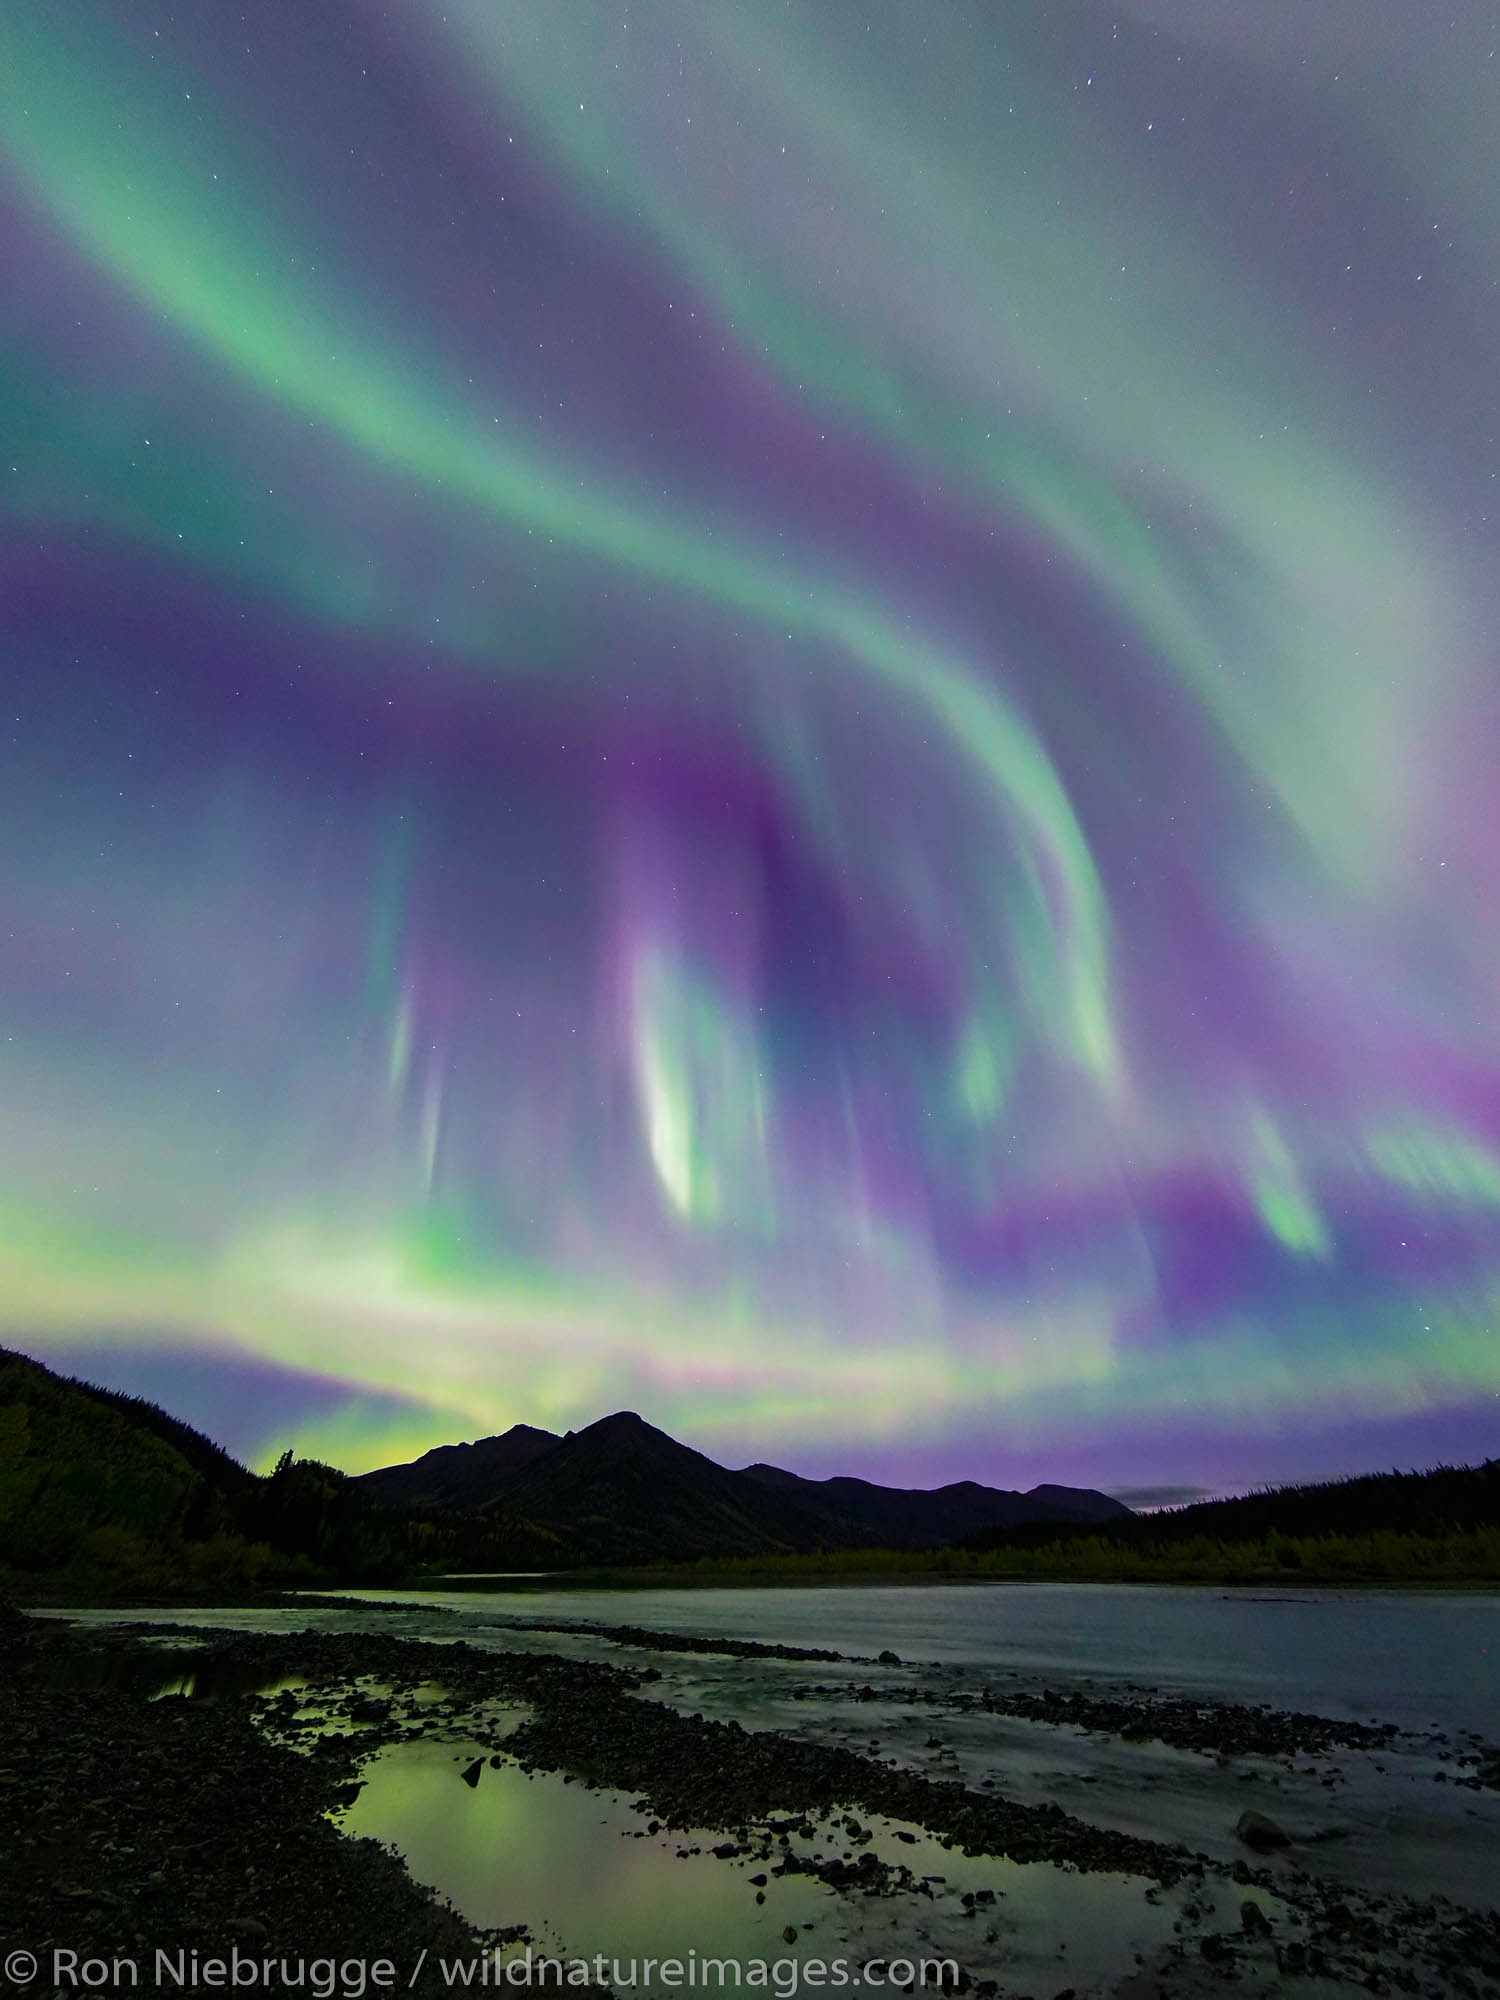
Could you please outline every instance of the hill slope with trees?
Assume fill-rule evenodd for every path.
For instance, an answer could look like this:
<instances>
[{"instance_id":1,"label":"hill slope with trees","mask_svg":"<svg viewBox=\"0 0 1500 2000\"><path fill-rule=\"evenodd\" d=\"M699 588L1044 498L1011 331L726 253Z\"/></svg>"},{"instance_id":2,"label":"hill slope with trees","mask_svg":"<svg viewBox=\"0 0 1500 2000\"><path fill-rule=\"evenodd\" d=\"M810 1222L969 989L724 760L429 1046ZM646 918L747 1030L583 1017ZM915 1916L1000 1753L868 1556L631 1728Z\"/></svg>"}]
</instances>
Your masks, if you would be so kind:
<instances>
[{"instance_id":1,"label":"hill slope with trees","mask_svg":"<svg viewBox=\"0 0 1500 2000\"><path fill-rule=\"evenodd\" d=\"M231 1591L336 1582L391 1582L446 1564L484 1566L544 1558L549 1546L503 1519L480 1522L433 1512L422 1516L380 1506L337 1469L286 1455L270 1476L258 1477L203 1436L151 1404L55 1374L24 1356L0 1348L0 1586L19 1596L66 1584L85 1592Z\"/></svg>"}]
</instances>

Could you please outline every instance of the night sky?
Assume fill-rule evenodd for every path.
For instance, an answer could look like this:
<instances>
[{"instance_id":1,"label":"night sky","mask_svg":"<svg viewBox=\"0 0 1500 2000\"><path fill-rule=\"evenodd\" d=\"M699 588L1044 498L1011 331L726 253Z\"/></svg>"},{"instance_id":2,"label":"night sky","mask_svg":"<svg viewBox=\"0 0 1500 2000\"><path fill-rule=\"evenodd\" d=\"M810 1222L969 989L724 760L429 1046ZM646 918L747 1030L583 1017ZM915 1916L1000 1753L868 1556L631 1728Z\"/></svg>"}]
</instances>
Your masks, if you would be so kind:
<instances>
[{"instance_id":1,"label":"night sky","mask_svg":"<svg viewBox=\"0 0 1500 2000\"><path fill-rule=\"evenodd\" d=\"M234 6L31 0L0 18L0 1342L163 1401L259 1465L287 1445L356 1469L522 1421L566 1429L627 1405L720 1459L905 1480L1207 1487L1500 1452L1500 14L1397 0L1156 0L847 6L836 0L255 0Z\"/></svg>"}]
</instances>

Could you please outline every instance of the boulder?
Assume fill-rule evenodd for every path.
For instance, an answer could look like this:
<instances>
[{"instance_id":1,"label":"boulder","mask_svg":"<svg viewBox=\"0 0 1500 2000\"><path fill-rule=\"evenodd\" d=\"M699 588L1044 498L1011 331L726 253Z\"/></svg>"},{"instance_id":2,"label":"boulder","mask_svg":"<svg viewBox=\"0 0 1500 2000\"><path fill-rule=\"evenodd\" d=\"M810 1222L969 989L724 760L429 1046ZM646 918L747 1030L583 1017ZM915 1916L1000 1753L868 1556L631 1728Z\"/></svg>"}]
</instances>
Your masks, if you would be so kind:
<instances>
[{"instance_id":1,"label":"boulder","mask_svg":"<svg viewBox=\"0 0 1500 2000\"><path fill-rule=\"evenodd\" d=\"M1246 1845L1259 1852L1268 1852L1285 1848L1291 1845L1291 1836L1275 1821L1263 1813L1251 1809L1241 1813L1236 1826L1237 1837Z\"/></svg>"}]
</instances>

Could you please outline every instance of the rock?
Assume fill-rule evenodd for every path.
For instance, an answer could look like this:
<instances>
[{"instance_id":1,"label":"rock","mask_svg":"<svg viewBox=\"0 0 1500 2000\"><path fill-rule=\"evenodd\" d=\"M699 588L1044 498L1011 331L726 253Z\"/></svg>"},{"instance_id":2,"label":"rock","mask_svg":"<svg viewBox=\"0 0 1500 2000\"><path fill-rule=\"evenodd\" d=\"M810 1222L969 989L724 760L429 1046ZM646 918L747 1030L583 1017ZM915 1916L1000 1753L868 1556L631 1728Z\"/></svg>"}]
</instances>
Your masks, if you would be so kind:
<instances>
[{"instance_id":1,"label":"rock","mask_svg":"<svg viewBox=\"0 0 1500 2000\"><path fill-rule=\"evenodd\" d=\"M1291 1845L1291 1836L1275 1821L1268 1816L1249 1808L1239 1816L1236 1826L1237 1837L1246 1845L1259 1852L1267 1852L1286 1848Z\"/></svg>"},{"instance_id":2,"label":"rock","mask_svg":"<svg viewBox=\"0 0 1500 2000\"><path fill-rule=\"evenodd\" d=\"M461 1774L463 1781L471 1788L477 1787L485 1762L481 1759L475 1759L464 1770Z\"/></svg>"},{"instance_id":3,"label":"rock","mask_svg":"<svg viewBox=\"0 0 1500 2000\"><path fill-rule=\"evenodd\" d=\"M783 1928L782 1937L783 1942L789 1945L796 1943L798 1938L798 1932L794 1925L788 1924Z\"/></svg>"},{"instance_id":4,"label":"rock","mask_svg":"<svg viewBox=\"0 0 1500 2000\"><path fill-rule=\"evenodd\" d=\"M1248 1937L1268 1937L1271 1933L1271 1924L1261 1909L1254 1901L1247 1900L1241 1903L1240 1916L1242 1930Z\"/></svg>"},{"instance_id":5,"label":"rock","mask_svg":"<svg viewBox=\"0 0 1500 2000\"><path fill-rule=\"evenodd\" d=\"M885 1665L901 1665L900 1655L893 1651L888 1649L882 1651L877 1657L878 1663Z\"/></svg>"}]
</instances>

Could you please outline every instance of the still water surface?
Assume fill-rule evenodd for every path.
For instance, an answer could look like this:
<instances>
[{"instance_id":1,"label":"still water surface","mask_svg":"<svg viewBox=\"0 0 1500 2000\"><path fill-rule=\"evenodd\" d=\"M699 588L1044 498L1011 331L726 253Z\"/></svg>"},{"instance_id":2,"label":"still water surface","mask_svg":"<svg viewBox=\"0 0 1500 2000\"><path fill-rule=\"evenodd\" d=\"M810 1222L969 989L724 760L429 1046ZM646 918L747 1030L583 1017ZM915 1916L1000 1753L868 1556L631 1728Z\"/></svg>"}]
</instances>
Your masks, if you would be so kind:
<instances>
[{"instance_id":1,"label":"still water surface","mask_svg":"<svg viewBox=\"0 0 1500 2000\"><path fill-rule=\"evenodd\" d=\"M537 1950L571 1959L605 1955L612 1963L721 1955L780 1962L935 1953L973 1966L1002 1955L1010 1978L1023 1990L1093 1987L1134 1959L1164 1949L1187 1890L1148 1899L1143 1878L1075 1872L946 1849L925 1830L866 1815L856 1844L912 1871L908 1888L881 1896L838 1894L810 1875L780 1872L781 1851L746 1846L724 1860L711 1852L722 1835L668 1832L618 1794L593 1791L553 1773L529 1773L498 1759L486 1762L470 1790L454 1774L478 1746L418 1741L385 1748L363 1766L364 1788L339 1820L345 1831L393 1843L418 1879L439 1886L476 1925L527 1923ZM861 1823L834 1812L810 1822L797 1847L850 1858L850 1832ZM1241 1890L1226 1898L1227 1915L1237 1920Z\"/></svg>"}]
</instances>

